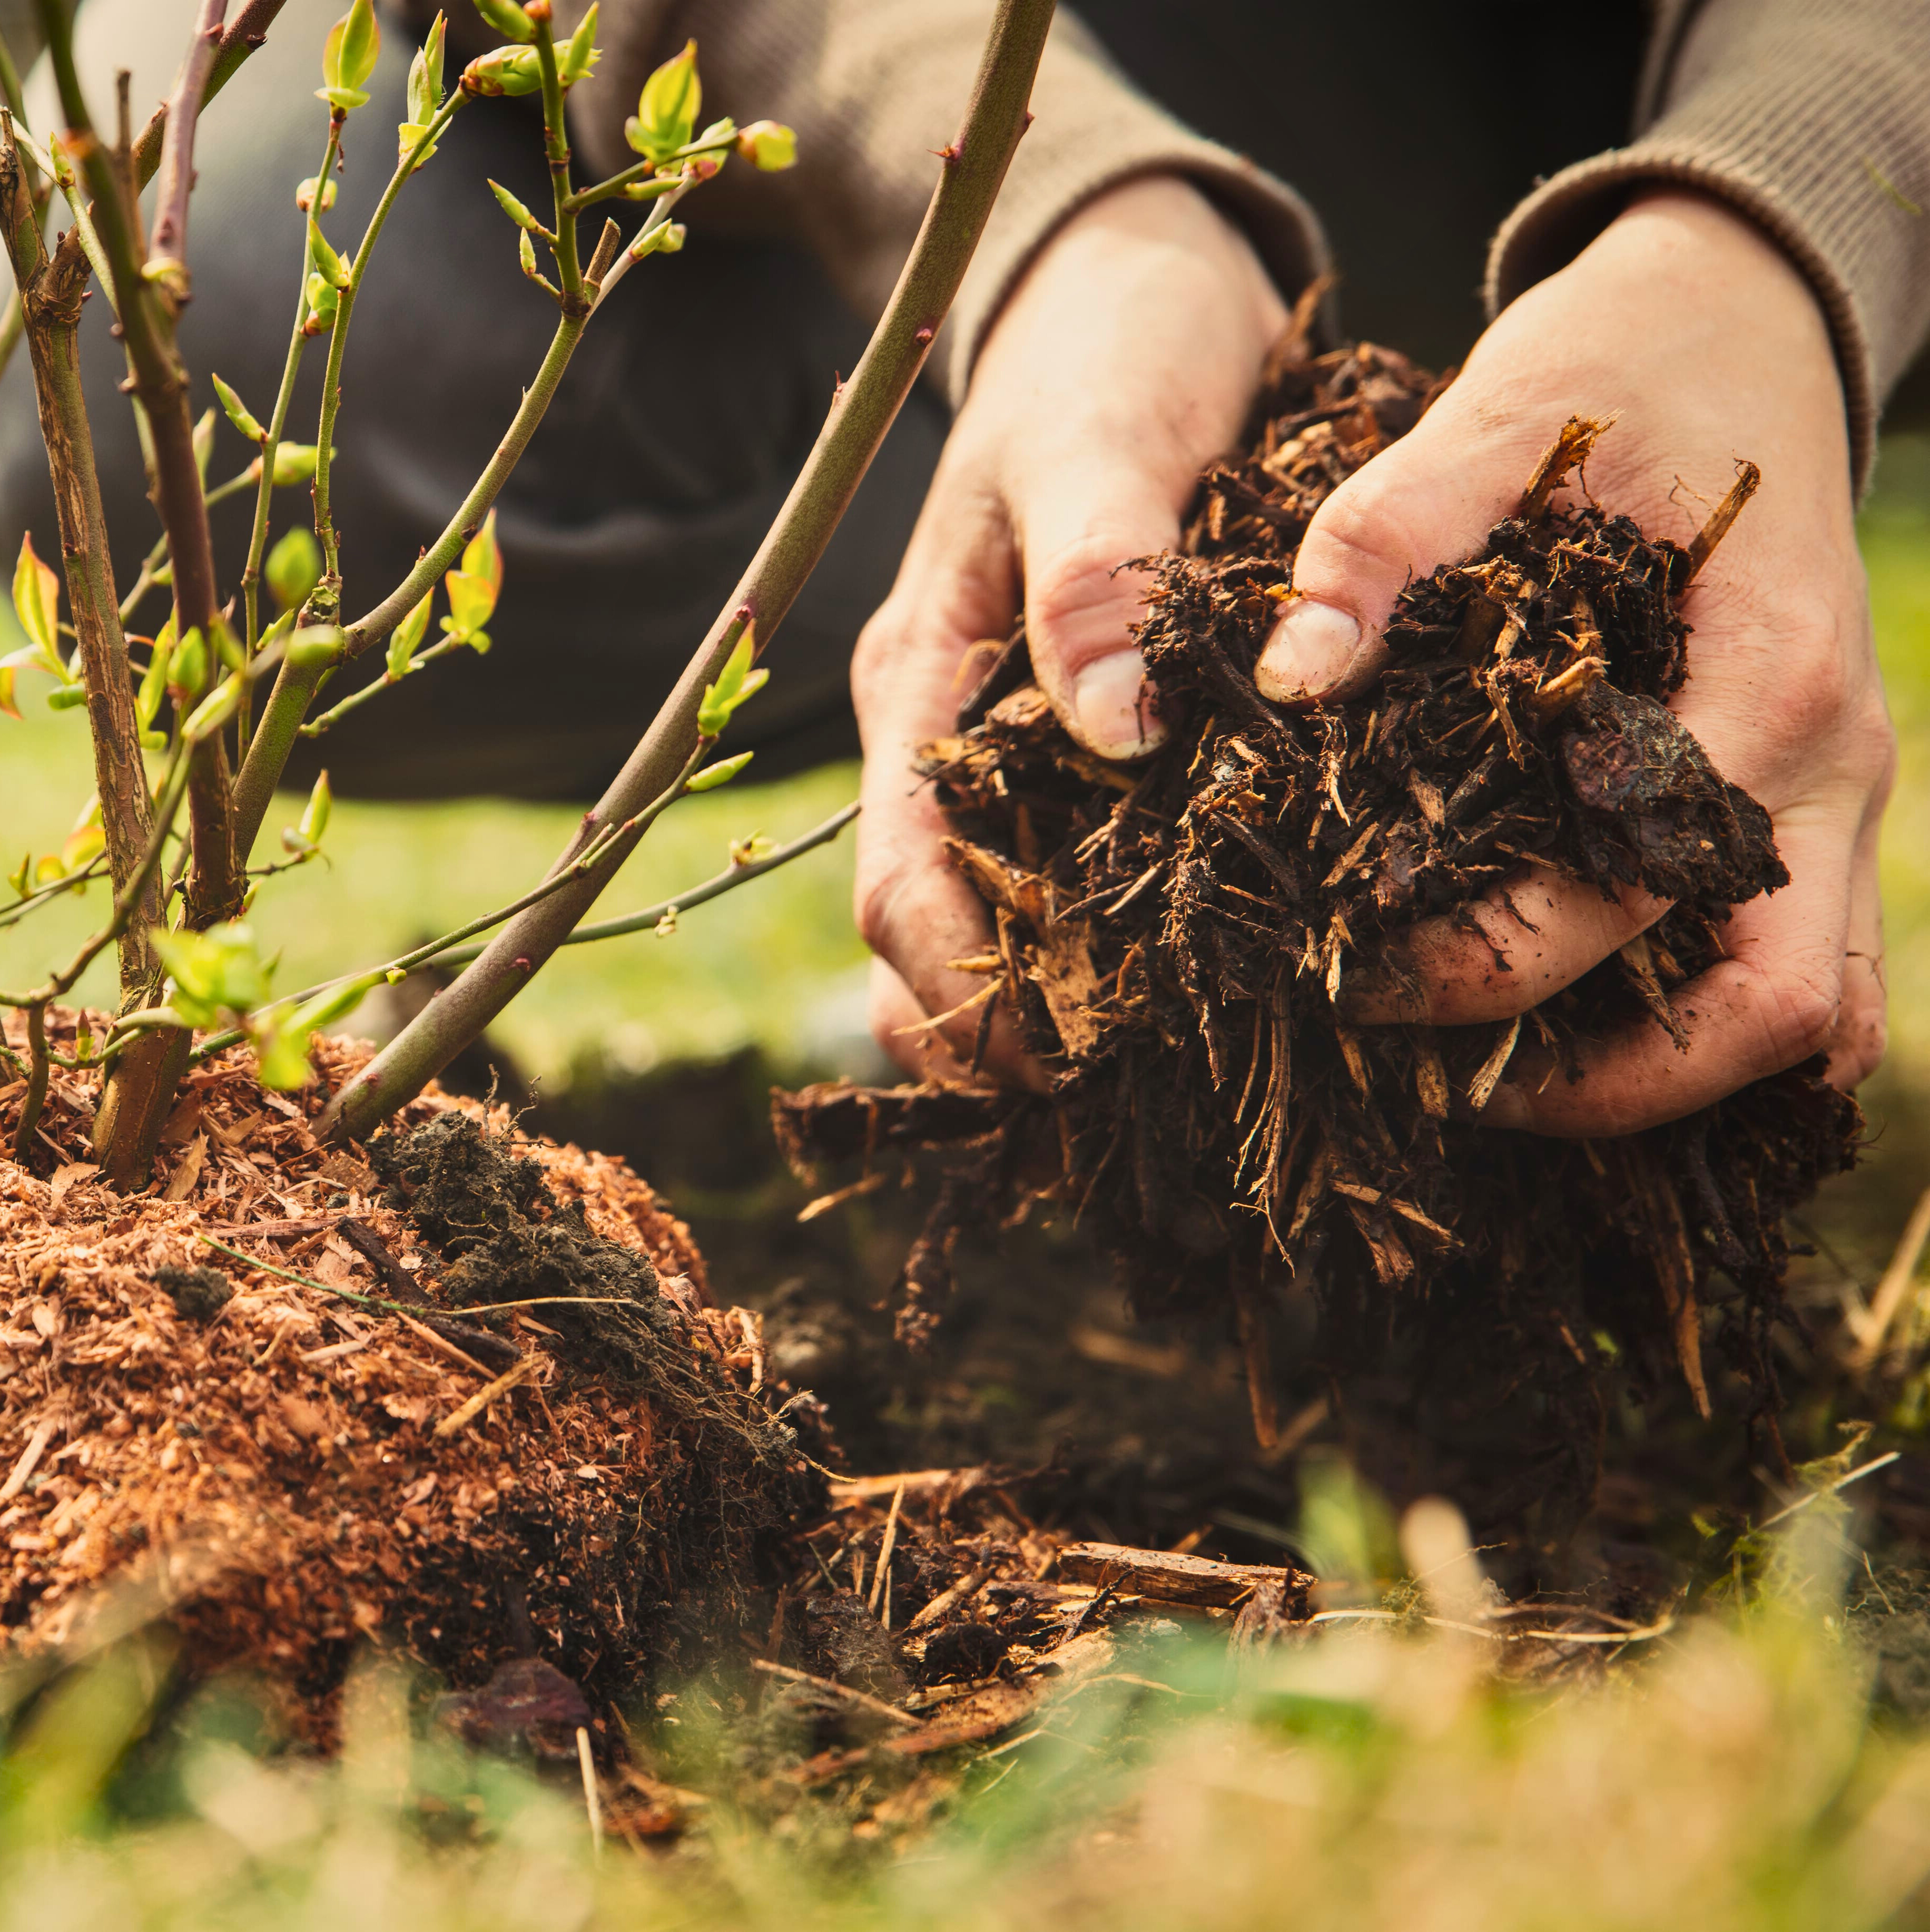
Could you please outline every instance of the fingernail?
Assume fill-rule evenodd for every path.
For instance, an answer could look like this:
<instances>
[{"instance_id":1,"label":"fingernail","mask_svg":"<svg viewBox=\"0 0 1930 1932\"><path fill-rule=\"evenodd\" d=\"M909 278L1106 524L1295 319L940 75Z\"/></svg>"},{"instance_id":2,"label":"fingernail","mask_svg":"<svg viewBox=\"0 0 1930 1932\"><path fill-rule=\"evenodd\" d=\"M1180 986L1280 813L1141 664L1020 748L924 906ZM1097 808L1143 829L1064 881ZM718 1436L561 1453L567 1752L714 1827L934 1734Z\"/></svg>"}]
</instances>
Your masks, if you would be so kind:
<instances>
[{"instance_id":1,"label":"fingernail","mask_svg":"<svg viewBox=\"0 0 1930 1932\"><path fill-rule=\"evenodd\" d=\"M1293 599L1266 644L1255 666L1255 685L1263 696L1275 702L1305 703L1324 697L1341 686L1373 639L1357 617L1338 607L1308 598Z\"/></svg>"},{"instance_id":2,"label":"fingernail","mask_svg":"<svg viewBox=\"0 0 1930 1932\"><path fill-rule=\"evenodd\" d=\"M1125 650L1098 658L1077 674L1072 686L1072 704L1080 736L1091 750L1107 758L1125 758L1142 754L1162 742L1166 734L1151 709L1150 695L1145 688L1143 658L1136 650Z\"/></svg>"},{"instance_id":3,"label":"fingernail","mask_svg":"<svg viewBox=\"0 0 1930 1932\"><path fill-rule=\"evenodd\" d=\"M1533 1124L1532 1108L1525 1095L1516 1087L1505 1082L1496 1084L1476 1119L1485 1126L1522 1131L1530 1130Z\"/></svg>"}]
</instances>

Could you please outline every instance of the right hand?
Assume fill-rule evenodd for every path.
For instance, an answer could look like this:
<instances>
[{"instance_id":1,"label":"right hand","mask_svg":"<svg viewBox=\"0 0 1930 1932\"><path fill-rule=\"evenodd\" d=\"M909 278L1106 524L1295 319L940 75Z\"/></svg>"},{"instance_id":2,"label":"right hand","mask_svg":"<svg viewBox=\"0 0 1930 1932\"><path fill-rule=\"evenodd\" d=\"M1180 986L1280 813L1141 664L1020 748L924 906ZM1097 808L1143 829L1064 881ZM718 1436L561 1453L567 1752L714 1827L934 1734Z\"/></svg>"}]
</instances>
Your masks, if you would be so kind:
<instances>
[{"instance_id":1,"label":"right hand","mask_svg":"<svg viewBox=\"0 0 1930 1932\"><path fill-rule=\"evenodd\" d=\"M1155 177L1116 188L1068 219L1032 264L988 334L892 593L859 638L852 682L865 756L856 896L857 923L874 952L871 1023L881 1045L909 1073L960 1079L969 1068L981 1013L976 1007L931 1030L923 1023L966 1002L986 982L946 964L993 944L986 906L946 858L940 809L912 765L920 746L950 733L972 674L964 662L976 642L1007 636L1023 604L1035 675L1068 731L1099 756L1128 759L1152 751L1164 735L1143 694L1143 661L1130 634L1147 587L1143 573L1118 571L1122 562L1173 548L1200 470L1238 440L1287 308L1245 238L1183 180ZM1001 1012L994 1020L984 1070L1032 1085L1042 1082Z\"/></svg>"}]
</instances>

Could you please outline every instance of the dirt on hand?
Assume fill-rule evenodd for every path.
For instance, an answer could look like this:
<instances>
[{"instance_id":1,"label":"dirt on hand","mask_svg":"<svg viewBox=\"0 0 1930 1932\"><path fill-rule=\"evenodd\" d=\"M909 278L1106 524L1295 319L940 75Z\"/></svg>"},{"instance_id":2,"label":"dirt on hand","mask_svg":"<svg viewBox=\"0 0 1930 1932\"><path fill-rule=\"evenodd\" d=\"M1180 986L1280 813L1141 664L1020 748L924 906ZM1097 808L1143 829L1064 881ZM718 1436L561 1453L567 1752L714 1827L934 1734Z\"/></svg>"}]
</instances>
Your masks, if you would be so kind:
<instances>
[{"instance_id":1,"label":"dirt on hand","mask_svg":"<svg viewBox=\"0 0 1930 1932\"><path fill-rule=\"evenodd\" d=\"M1292 586L1293 554L1317 507L1336 485L1417 421L1436 385L1399 356L1366 344L1315 358L1292 339L1275 355L1246 456L1206 472L1180 554L1161 557L1140 638L1168 742L1137 765L1105 765L1060 729L1015 637L922 764L947 811L954 860L993 915L977 1053L1001 1010L1051 1076L1044 1096L952 1087L811 1089L775 1100L779 1138L796 1162L929 1154L942 1172L936 1207L905 1268L901 1332L916 1340L943 1309L957 1237L1044 1203L1091 1228L1140 1311L1218 1316L1239 1336L1261 1442L1280 1429L1272 1340L1283 1305L1312 1298L1316 1366L1341 1406L1370 1378L1403 1379L1401 1405L1437 1448L1477 1437L1500 1446L1500 1469L1475 1505L1570 1519L1591 1496L1611 1390L1739 1409L1772 1466L1782 1466L1773 1334L1791 1318L1783 1294L1786 1212L1854 1157L1860 1117L1812 1061L1665 1126L1620 1139L1561 1142L1483 1129L1475 1118L1500 1078L1580 1078L1578 1048L1634 1024L1681 1032L1671 996L1722 958L1729 908L1787 883L1766 811L1721 776L1665 704L1691 673L1681 596L1754 485L1749 470L1692 547L1653 538L1577 489L1557 502L1602 426L1571 422L1480 554L1410 586L1389 626L1386 674L1362 697L1294 714L1260 697L1252 670ZM1467 1028L1349 1024L1335 1000L1350 975L1412 974L1392 940L1419 919L1449 917L1535 868L1602 890L1638 885L1674 903L1647 934L1515 1022Z\"/></svg>"}]
</instances>

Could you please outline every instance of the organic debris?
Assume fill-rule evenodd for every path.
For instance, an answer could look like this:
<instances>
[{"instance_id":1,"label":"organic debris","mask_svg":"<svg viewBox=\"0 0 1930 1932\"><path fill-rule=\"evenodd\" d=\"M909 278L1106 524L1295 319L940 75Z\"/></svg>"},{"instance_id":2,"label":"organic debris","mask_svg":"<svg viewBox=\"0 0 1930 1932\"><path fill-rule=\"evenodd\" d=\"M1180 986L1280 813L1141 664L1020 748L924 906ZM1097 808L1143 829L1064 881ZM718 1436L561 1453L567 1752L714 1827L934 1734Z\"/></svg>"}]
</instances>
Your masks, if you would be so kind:
<instances>
[{"instance_id":1,"label":"organic debris","mask_svg":"<svg viewBox=\"0 0 1930 1932\"><path fill-rule=\"evenodd\" d=\"M824 1493L790 1430L815 1412L763 1378L757 1317L709 1306L702 1264L683 1226L621 1162L516 1136L508 1114L432 1094L361 1157L317 1143L309 1124L322 1092L289 1099L262 1090L238 1052L190 1075L163 1150L185 1182L130 1198L100 1185L79 1139L91 1109L83 1077L57 1073L47 1124L60 1164L48 1180L0 1162L0 1640L16 1655L66 1660L156 1616L178 1627L190 1678L227 1666L250 1667L280 1690L291 1732L325 1742L351 1653L371 1639L467 1688L537 1652L599 1708L767 1610L778 1536ZM319 1046L328 1085L354 1077L367 1050L331 1040ZM75 1016L58 1015L55 1036L70 1050Z\"/></svg>"},{"instance_id":2,"label":"organic debris","mask_svg":"<svg viewBox=\"0 0 1930 1932\"><path fill-rule=\"evenodd\" d=\"M948 738L922 756L952 826L952 854L996 917L978 1052L999 1008L1051 1076L1048 1096L936 1085L871 1091L837 1085L777 1098L779 1138L793 1160L935 1152L944 1177L935 1210L906 1266L901 1332L916 1340L943 1305L956 1235L1047 1202L1093 1228L1141 1312L1219 1313L1239 1337L1260 1441L1279 1432L1269 1332L1280 1298L1310 1290L1317 1306L1317 1370L1338 1390L1392 1366L1412 1377L1407 1406L1437 1436L1485 1432L1506 1447L1505 1510L1539 1496L1570 1514L1593 1490L1609 1376L1646 1397L1678 1376L1703 1414L1719 1392L1737 1404L1779 1466L1772 1330L1785 1320L1784 1214L1854 1156L1860 1117L1812 1061L1670 1125L1622 1139L1569 1142L1482 1129L1474 1116L1525 1042L1557 1077L1576 1078L1575 1046L1644 1018L1675 1031L1670 995L1720 958L1728 908L1786 882L1767 812L1720 776L1665 704L1690 673L1680 598L1755 483L1750 468L1692 548L1653 538L1589 499L1555 500L1604 426L1572 422L1477 557L1441 568L1400 598L1384 676L1366 694L1301 715L1276 710L1255 690L1252 667L1291 590L1293 553L1320 502L1419 417L1435 386L1404 358L1366 344L1311 359L1292 339L1276 355L1247 457L1207 472L1181 554L1161 557L1140 638L1168 742L1138 766L1106 766L1073 743L1030 679L1022 634L998 655ZM1638 885L1675 903L1644 938L1516 1022L1461 1028L1349 1025L1335 1002L1350 975L1407 970L1381 942L1423 916L1452 915L1532 866L1600 887Z\"/></svg>"}]
</instances>

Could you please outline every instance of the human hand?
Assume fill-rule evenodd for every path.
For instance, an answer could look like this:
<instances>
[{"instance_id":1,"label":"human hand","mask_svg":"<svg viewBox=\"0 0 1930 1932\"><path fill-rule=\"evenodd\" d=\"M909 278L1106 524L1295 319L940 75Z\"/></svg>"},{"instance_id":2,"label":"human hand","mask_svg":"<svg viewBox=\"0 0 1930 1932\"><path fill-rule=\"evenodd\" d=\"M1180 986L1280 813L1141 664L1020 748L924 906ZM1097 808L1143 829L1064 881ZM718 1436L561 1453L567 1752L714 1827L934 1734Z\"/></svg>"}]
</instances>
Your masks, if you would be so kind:
<instances>
[{"instance_id":1,"label":"human hand","mask_svg":"<svg viewBox=\"0 0 1930 1932\"><path fill-rule=\"evenodd\" d=\"M1701 517L1671 494L1678 478L1713 497L1728 486L1733 457L1760 464L1761 487L1685 598L1691 678L1672 706L1722 773L1770 809L1791 884L1737 910L1722 935L1729 956L1674 994L1686 1050L1647 1019L1583 1050L1581 1080L1562 1078L1524 1046L1481 1116L1488 1124L1566 1136L1622 1133L1677 1118L1822 1050L1836 1084L1854 1087L1881 1059L1886 1038L1876 841L1895 763L1855 536L1842 398L1828 331L1808 283L1756 228L1711 200L1669 190L1635 203L1568 267L1524 293L1487 330L1458 379L1413 431L1351 477L1320 509L1298 554L1292 603L1256 668L1263 694L1292 704L1362 689L1385 656L1379 632L1407 581L1478 550L1492 524L1510 512L1537 458L1571 414L1618 418L1588 463L1592 494L1653 532L1689 537ZM1667 903L1632 890L1608 901L1593 886L1534 872L1472 905L1479 936L1437 918L1394 940L1406 973L1358 972L1339 1002L1356 1022L1491 1022L1521 1012L1572 981L1660 917Z\"/></svg>"},{"instance_id":2,"label":"human hand","mask_svg":"<svg viewBox=\"0 0 1930 1932\"><path fill-rule=\"evenodd\" d=\"M919 748L951 732L969 678L964 661L975 642L1007 634L1023 602L1035 675L1068 730L1095 753L1117 759L1150 751L1162 734L1141 701L1143 662L1127 629L1139 616L1146 582L1119 563L1173 547L1200 469L1236 442L1287 310L1247 242L1193 188L1177 178L1155 178L1116 188L1068 220L1030 268L989 334L892 592L858 640L852 683L865 754L856 890L857 922L874 952L872 1024L881 1044L910 1072L960 1077L970 1063L981 1014L975 1006L928 1030L924 1024L984 991L986 979L952 970L946 962L986 950L991 933L984 902L949 864L937 805L912 771ZM1040 1078L999 1015L988 1042L986 1068L1035 1084Z\"/></svg>"}]
</instances>

